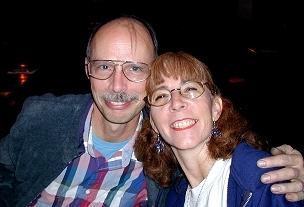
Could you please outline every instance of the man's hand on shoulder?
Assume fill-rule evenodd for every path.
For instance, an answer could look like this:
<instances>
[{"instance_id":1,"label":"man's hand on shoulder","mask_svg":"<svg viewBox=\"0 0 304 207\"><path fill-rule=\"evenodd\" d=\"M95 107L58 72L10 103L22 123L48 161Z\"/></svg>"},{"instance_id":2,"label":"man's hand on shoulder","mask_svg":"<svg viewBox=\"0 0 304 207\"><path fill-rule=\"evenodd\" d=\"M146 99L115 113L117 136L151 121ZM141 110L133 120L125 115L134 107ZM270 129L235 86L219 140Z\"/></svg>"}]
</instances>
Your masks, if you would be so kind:
<instances>
[{"instance_id":1,"label":"man's hand on shoulder","mask_svg":"<svg viewBox=\"0 0 304 207\"><path fill-rule=\"evenodd\" d=\"M266 184L267 183L272 183L280 181L288 180L292 181L287 183L277 184L272 185L271 190L274 194L286 194L286 199L292 202L299 201L304 199L304 162L302 154L297 150L292 148L290 145L285 144L278 147L271 149L272 156L258 160L257 166L261 168L280 167L285 167L283 169L267 172L261 176L261 181Z\"/></svg>"}]
</instances>

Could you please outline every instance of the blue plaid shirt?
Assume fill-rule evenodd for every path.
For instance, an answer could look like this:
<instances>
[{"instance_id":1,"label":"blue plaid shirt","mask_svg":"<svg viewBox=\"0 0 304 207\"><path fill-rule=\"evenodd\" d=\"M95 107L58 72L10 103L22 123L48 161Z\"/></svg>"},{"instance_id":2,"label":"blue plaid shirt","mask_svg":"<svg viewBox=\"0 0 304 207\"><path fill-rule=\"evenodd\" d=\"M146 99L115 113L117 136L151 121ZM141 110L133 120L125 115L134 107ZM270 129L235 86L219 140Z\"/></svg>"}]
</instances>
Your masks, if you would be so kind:
<instances>
[{"instance_id":1,"label":"blue plaid shirt","mask_svg":"<svg viewBox=\"0 0 304 207\"><path fill-rule=\"evenodd\" d=\"M55 180L32 202L30 206L49 207L47 206L58 207L68 206L79 207L89 206L92 207L102 206L106 207L111 206L120 207L145 206L147 199L147 194L145 177L143 173L142 163L136 160L133 150L133 146L142 122L143 116L141 113L136 131L130 141L121 149L117 152L107 161L98 151L94 150L93 146L91 124L90 126L91 119L92 107L87 117L84 132L84 143L86 151L80 156L72 160Z\"/></svg>"}]
</instances>

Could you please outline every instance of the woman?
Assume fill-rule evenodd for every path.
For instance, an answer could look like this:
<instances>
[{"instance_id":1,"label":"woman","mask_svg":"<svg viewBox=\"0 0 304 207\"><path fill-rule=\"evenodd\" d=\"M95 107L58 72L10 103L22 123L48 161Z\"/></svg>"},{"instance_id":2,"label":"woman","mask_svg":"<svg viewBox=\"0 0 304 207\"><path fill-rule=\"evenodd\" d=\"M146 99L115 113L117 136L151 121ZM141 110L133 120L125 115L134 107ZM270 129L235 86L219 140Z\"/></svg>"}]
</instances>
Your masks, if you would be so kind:
<instances>
[{"instance_id":1,"label":"woman","mask_svg":"<svg viewBox=\"0 0 304 207\"><path fill-rule=\"evenodd\" d=\"M166 204L166 206L213 206L229 207L234 206L258 207L265 206L303 206L300 202L291 203L286 200L284 195L275 195L270 190L270 186L260 183L261 174L272 169L261 169L256 166L256 161L263 157L269 156L267 143L250 130L247 120L240 115L234 108L230 100L222 97L217 87L214 83L210 72L207 66L194 57L184 52L168 52L158 57L152 64L151 73L146 85L147 95L146 100L150 108L150 121L146 120L136 142L135 149L136 156L143 162L146 174L154 179L160 187L171 187ZM181 168L181 174L176 178L171 177L172 173Z\"/></svg>"}]
</instances>

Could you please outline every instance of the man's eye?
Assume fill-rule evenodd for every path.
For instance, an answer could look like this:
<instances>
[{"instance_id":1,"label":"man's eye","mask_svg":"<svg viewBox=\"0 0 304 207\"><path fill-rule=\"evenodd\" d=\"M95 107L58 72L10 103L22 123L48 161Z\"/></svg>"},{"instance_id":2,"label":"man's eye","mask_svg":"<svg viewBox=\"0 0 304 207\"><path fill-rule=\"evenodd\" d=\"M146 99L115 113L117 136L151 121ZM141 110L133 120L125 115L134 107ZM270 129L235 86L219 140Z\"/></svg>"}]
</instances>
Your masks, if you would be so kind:
<instances>
[{"instance_id":1,"label":"man's eye","mask_svg":"<svg viewBox=\"0 0 304 207\"><path fill-rule=\"evenodd\" d=\"M130 72L142 72L142 68L140 66L136 65L127 65L125 66L125 70L126 70Z\"/></svg>"},{"instance_id":2,"label":"man's eye","mask_svg":"<svg viewBox=\"0 0 304 207\"><path fill-rule=\"evenodd\" d=\"M107 69L107 66L105 65L101 65L97 67L100 69Z\"/></svg>"},{"instance_id":3,"label":"man's eye","mask_svg":"<svg viewBox=\"0 0 304 207\"><path fill-rule=\"evenodd\" d=\"M107 65L101 65L97 67L98 69L103 70L110 70L108 69L112 68Z\"/></svg>"}]
</instances>

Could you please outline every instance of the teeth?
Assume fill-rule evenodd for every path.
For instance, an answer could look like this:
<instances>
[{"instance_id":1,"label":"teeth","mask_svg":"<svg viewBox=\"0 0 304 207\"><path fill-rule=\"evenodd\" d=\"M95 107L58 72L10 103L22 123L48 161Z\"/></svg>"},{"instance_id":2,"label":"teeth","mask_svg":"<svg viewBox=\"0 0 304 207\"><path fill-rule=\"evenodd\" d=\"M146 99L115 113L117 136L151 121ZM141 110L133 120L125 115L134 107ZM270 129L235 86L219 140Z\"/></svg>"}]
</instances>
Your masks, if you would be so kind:
<instances>
[{"instance_id":1,"label":"teeth","mask_svg":"<svg viewBox=\"0 0 304 207\"><path fill-rule=\"evenodd\" d=\"M111 102L112 105L122 105L126 102Z\"/></svg>"},{"instance_id":2,"label":"teeth","mask_svg":"<svg viewBox=\"0 0 304 207\"><path fill-rule=\"evenodd\" d=\"M194 124L199 120L191 120L189 121L184 121L175 123L170 126L173 128L185 128Z\"/></svg>"}]
</instances>

